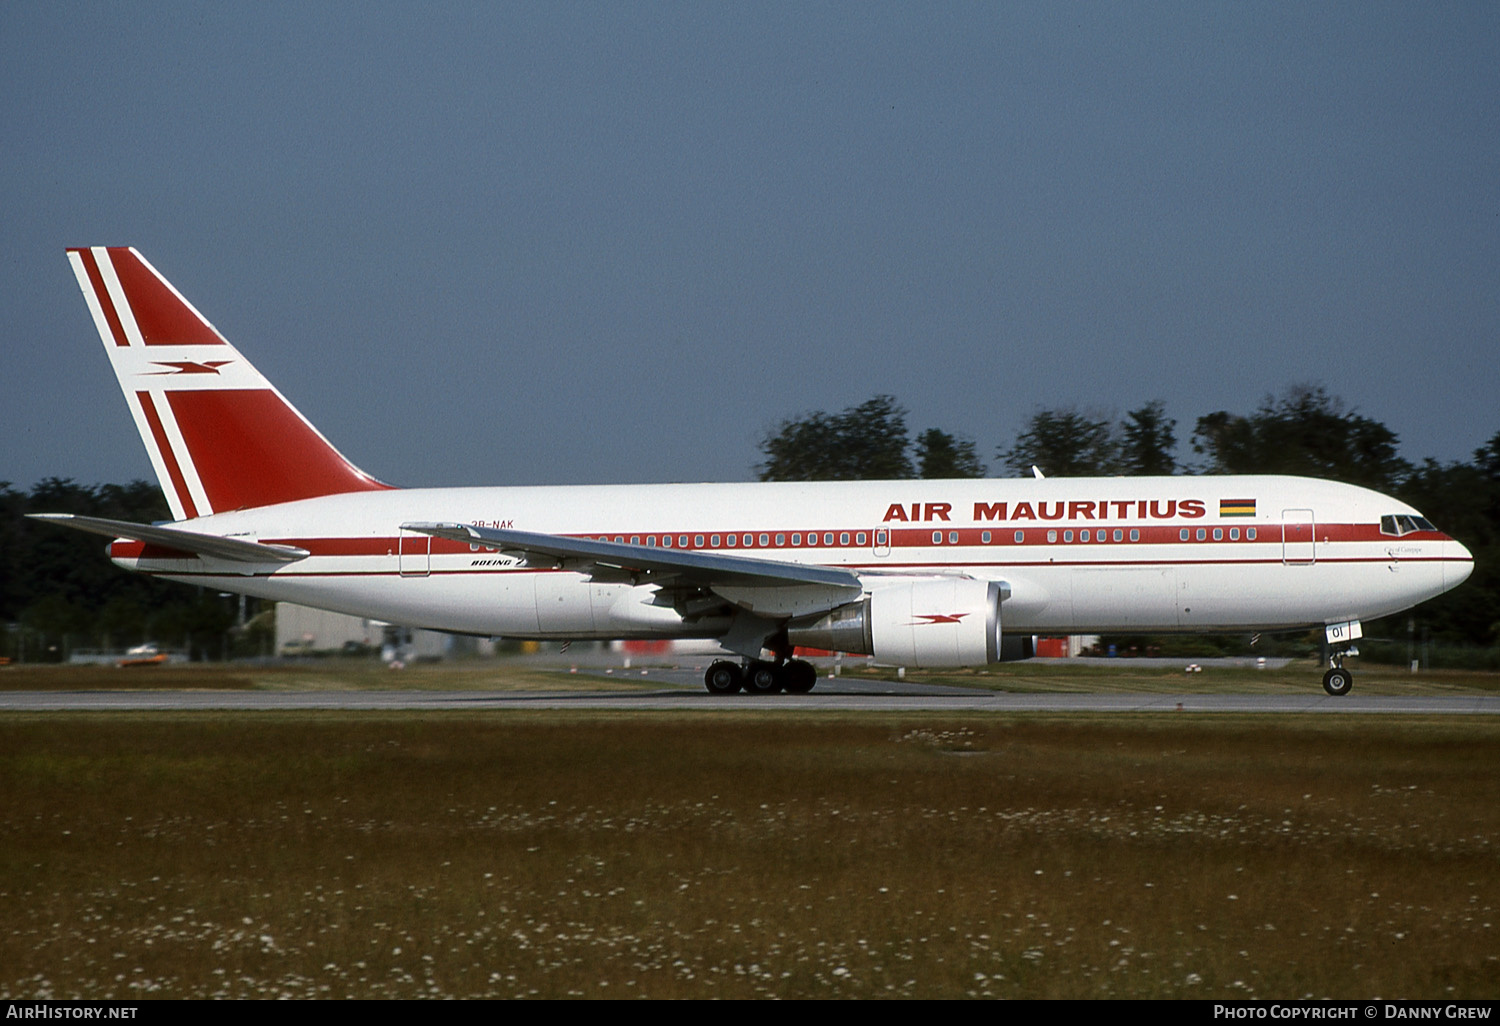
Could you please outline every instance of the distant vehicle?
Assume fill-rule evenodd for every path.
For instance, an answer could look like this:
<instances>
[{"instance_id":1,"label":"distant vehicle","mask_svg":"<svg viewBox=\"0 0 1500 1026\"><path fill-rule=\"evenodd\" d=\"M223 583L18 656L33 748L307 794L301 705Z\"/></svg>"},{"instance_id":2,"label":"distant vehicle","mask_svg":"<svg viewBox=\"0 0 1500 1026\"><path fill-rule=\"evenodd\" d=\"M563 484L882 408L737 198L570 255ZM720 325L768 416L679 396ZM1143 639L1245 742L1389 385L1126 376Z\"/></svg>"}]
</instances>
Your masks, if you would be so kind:
<instances>
[{"instance_id":1,"label":"distant vehicle","mask_svg":"<svg viewBox=\"0 0 1500 1026\"><path fill-rule=\"evenodd\" d=\"M116 665L120 667L134 667L158 665L168 662L170 658L168 654L160 651L157 645L150 643L129 648L125 655L117 660Z\"/></svg>"},{"instance_id":2,"label":"distant vehicle","mask_svg":"<svg viewBox=\"0 0 1500 1026\"><path fill-rule=\"evenodd\" d=\"M415 489L398 489L376 480L346 459L133 248L70 249L69 259L174 516L171 525L144 525L57 513L37 517L114 538L110 556L121 567L182 582L439 631L538 639L712 638L744 661L716 660L704 676L709 692L807 692L818 678L812 664L792 657L795 645L871 655L883 663L913 667L979 666L1002 659L1012 635L1256 631L1322 627L1332 652L1323 687L1338 696L1353 685L1342 659L1362 634L1361 620L1393 613L1454 588L1472 572L1471 553L1403 502L1361 487L1281 476L977 480ZM714 406L679 396L649 396L641 403L680 411L665 421L686 432ZM444 442L479 455L483 444L455 432Z\"/></svg>"}]
</instances>

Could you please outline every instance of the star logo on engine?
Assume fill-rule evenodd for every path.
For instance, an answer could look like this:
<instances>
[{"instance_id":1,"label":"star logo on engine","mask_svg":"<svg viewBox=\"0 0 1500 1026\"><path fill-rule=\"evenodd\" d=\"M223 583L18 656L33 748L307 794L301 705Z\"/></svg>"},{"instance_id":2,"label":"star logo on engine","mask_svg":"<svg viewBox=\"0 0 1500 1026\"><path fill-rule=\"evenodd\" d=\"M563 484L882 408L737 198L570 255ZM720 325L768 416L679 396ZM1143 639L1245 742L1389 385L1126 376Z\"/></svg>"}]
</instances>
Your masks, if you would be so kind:
<instances>
[{"instance_id":1,"label":"star logo on engine","mask_svg":"<svg viewBox=\"0 0 1500 1026\"><path fill-rule=\"evenodd\" d=\"M914 625L949 624L958 624L968 613L959 613L957 614L917 614L918 620L913 622Z\"/></svg>"}]
</instances>

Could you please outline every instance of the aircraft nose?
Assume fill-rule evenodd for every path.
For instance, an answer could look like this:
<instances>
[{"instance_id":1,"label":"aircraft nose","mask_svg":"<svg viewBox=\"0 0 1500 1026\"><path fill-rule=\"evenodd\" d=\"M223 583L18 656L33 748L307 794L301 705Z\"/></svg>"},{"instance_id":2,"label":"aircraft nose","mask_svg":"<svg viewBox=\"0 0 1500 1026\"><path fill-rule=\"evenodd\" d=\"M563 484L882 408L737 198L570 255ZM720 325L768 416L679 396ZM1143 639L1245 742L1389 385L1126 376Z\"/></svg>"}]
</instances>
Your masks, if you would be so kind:
<instances>
[{"instance_id":1,"label":"aircraft nose","mask_svg":"<svg viewBox=\"0 0 1500 1026\"><path fill-rule=\"evenodd\" d=\"M1444 589L1451 589L1462 583L1472 574L1474 566L1472 553L1461 543L1450 539L1444 543Z\"/></svg>"}]
</instances>

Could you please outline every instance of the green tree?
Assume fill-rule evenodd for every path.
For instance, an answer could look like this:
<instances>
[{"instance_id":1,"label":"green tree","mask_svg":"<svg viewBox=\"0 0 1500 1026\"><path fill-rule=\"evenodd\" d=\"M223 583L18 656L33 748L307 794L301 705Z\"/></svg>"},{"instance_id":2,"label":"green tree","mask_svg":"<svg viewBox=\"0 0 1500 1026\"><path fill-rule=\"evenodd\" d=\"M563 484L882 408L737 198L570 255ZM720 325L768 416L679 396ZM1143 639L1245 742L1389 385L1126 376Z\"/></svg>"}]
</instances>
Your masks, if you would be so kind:
<instances>
[{"instance_id":1,"label":"green tree","mask_svg":"<svg viewBox=\"0 0 1500 1026\"><path fill-rule=\"evenodd\" d=\"M1136 410L1130 411L1121 426L1121 439L1119 447L1119 472L1135 476L1173 475L1177 468L1174 454L1177 442L1175 434L1176 420L1166 416L1164 402L1155 400Z\"/></svg>"},{"instance_id":2,"label":"green tree","mask_svg":"<svg viewBox=\"0 0 1500 1026\"><path fill-rule=\"evenodd\" d=\"M1462 586L1421 605L1413 614L1401 613L1384 626L1386 636L1400 636L1410 614L1439 639L1479 645L1500 644L1500 432L1485 445L1474 452L1473 462L1442 464L1428 458L1416 467L1396 491L1397 496L1417 508L1441 530L1459 540L1473 553L1475 564L1472 576Z\"/></svg>"},{"instance_id":3,"label":"green tree","mask_svg":"<svg viewBox=\"0 0 1500 1026\"><path fill-rule=\"evenodd\" d=\"M918 436L916 444L916 459L919 477L931 479L944 478L983 478L988 470L978 458L974 441L959 438L935 428L930 428Z\"/></svg>"},{"instance_id":4,"label":"green tree","mask_svg":"<svg viewBox=\"0 0 1500 1026\"><path fill-rule=\"evenodd\" d=\"M1198 419L1192 442L1193 450L1206 458L1205 470L1214 473L1255 473L1304 475L1362 485L1383 491L1392 491L1412 468L1397 455L1397 435L1383 424L1359 414L1321 387L1304 385L1291 387L1278 398L1267 396L1257 411L1247 417L1219 410Z\"/></svg>"},{"instance_id":5,"label":"green tree","mask_svg":"<svg viewBox=\"0 0 1500 1026\"><path fill-rule=\"evenodd\" d=\"M140 480L124 485L84 486L68 479L46 478L24 494L0 482L0 623L22 622L28 628L27 659L42 651L36 632L46 632L48 648L55 646L60 656L64 634L69 645L120 644L142 633L138 615L184 599L187 594L180 585L124 572L103 556L104 538L26 519L25 512L64 512L140 522L168 519L169 512L158 487Z\"/></svg>"},{"instance_id":6,"label":"green tree","mask_svg":"<svg viewBox=\"0 0 1500 1026\"><path fill-rule=\"evenodd\" d=\"M759 446L765 460L756 467L761 481L816 481L912 478L912 465L907 453L909 442L904 410L891 395L878 395L863 403L836 414L817 412L783 422L775 431L763 438Z\"/></svg>"},{"instance_id":7,"label":"green tree","mask_svg":"<svg viewBox=\"0 0 1500 1026\"><path fill-rule=\"evenodd\" d=\"M1059 409L1042 409L1033 414L1013 445L998 452L999 458L1017 474L1028 475L1034 465L1047 476L1068 477L1108 475L1116 471L1118 447L1110 420L1090 417L1071 407Z\"/></svg>"}]
</instances>

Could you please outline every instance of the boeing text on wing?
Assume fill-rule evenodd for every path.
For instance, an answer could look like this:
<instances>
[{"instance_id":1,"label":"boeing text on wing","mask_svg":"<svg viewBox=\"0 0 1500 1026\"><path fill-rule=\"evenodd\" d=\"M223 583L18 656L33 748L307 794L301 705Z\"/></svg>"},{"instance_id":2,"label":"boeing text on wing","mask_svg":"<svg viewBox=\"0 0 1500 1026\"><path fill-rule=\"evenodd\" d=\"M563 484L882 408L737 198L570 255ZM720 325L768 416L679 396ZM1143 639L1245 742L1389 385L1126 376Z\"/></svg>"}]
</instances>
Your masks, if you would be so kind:
<instances>
[{"instance_id":1,"label":"boeing text on wing","mask_svg":"<svg viewBox=\"0 0 1500 1026\"><path fill-rule=\"evenodd\" d=\"M174 523L150 526L63 515L41 517L113 538L111 557L124 568L186 582L429 629L536 639L709 638L744 658L714 662L704 681L711 692L808 690L817 679L813 667L792 655L798 645L869 654L886 663L918 667L982 666L1034 634L1266 630L1324 625L1335 653L1323 686L1338 695L1351 686L1341 652L1360 636L1360 621L1404 609L1458 585L1473 570L1469 551L1398 500L1358 487L1293 477L1200 477L399 489L377 481L344 457L134 249L98 247L68 251L72 267L173 513Z\"/></svg>"}]
</instances>

